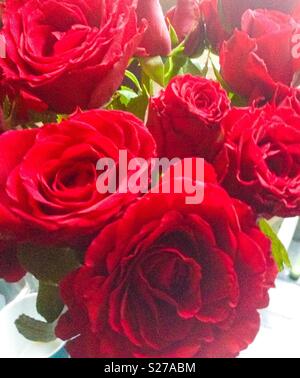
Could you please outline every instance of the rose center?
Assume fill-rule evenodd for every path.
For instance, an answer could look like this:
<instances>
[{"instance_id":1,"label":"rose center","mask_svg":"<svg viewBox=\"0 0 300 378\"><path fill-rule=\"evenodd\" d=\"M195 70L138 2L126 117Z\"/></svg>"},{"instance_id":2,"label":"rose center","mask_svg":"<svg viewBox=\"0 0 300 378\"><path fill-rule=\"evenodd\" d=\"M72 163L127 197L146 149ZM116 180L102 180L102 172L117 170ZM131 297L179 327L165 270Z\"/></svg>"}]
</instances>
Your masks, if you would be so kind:
<instances>
[{"instance_id":1,"label":"rose center","mask_svg":"<svg viewBox=\"0 0 300 378\"><path fill-rule=\"evenodd\" d=\"M272 146L268 151L267 155L266 160L265 160L268 167L272 173L279 177L284 177L288 176L291 168L292 163L291 158L287 152L279 148L274 147Z\"/></svg>"},{"instance_id":2,"label":"rose center","mask_svg":"<svg viewBox=\"0 0 300 378\"><path fill-rule=\"evenodd\" d=\"M95 183L95 170L94 165L87 163L74 163L73 167L72 165L64 168L57 174L56 181L59 187L70 188L79 187L83 187L87 185Z\"/></svg>"},{"instance_id":3,"label":"rose center","mask_svg":"<svg viewBox=\"0 0 300 378\"><path fill-rule=\"evenodd\" d=\"M186 316L191 317L200 310L201 304L201 295L200 290L202 273L200 265L193 259L185 256L175 249L162 247L148 253L146 258L141 265L141 274L149 284L150 290L155 297L177 307L177 310Z\"/></svg>"}]
</instances>

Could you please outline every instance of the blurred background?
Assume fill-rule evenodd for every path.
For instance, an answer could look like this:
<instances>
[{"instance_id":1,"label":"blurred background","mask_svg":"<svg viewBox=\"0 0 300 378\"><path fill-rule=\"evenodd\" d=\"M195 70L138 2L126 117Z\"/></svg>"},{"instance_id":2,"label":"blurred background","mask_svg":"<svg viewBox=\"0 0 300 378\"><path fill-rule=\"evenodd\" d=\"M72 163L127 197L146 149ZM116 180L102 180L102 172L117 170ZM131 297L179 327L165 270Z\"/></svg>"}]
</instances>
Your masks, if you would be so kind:
<instances>
[{"instance_id":1,"label":"blurred background","mask_svg":"<svg viewBox=\"0 0 300 378\"><path fill-rule=\"evenodd\" d=\"M245 351L241 353L241 357L268 358L300 358L300 253L300 223L299 218L288 218L282 223L275 220L275 228L278 227L279 237L288 250L291 261L293 267L292 271L286 270L280 274L276 282L276 288L270 290L270 304L268 308L261 311L261 329L254 343Z\"/></svg>"},{"instance_id":2,"label":"blurred background","mask_svg":"<svg viewBox=\"0 0 300 378\"><path fill-rule=\"evenodd\" d=\"M172 6L176 4L176 0L160 0L161 3L163 7L164 11L166 11L172 7Z\"/></svg>"}]
</instances>

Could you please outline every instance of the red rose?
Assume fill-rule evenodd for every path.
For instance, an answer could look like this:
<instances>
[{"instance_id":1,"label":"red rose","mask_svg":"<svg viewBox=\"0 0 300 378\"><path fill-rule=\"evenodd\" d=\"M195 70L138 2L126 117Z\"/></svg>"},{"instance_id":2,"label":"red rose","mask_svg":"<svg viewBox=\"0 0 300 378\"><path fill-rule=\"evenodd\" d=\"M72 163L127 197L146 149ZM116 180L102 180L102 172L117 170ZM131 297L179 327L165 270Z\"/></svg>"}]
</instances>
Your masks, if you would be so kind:
<instances>
[{"instance_id":1,"label":"red rose","mask_svg":"<svg viewBox=\"0 0 300 378\"><path fill-rule=\"evenodd\" d=\"M5 129L5 124L3 112L2 108L0 106L0 135Z\"/></svg>"},{"instance_id":2,"label":"red rose","mask_svg":"<svg viewBox=\"0 0 300 378\"><path fill-rule=\"evenodd\" d=\"M25 274L24 269L20 265L17 258L17 248L15 243L11 241L6 241L0 240L0 279L4 279L8 282L16 282L20 280Z\"/></svg>"},{"instance_id":3,"label":"red rose","mask_svg":"<svg viewBox=\"0 0 300 378\"><path fill-rule=\"evenodd\" d=\"M156 55L167 56L171 51L171 40L169 31L166 23L165 22L163 11L161 6L159 0L138 0L137 13L140 20L146 19L148 22L148 28L143 38L141 45L145 49L147 54L151 56L158 56Z\"/></svg>"},{"instance_id":4,"label":"red rose","mask_svg":"<svg viewBox=\"0 0 300 378\"><path fill-rule=\"evenodd\" d=\"M199 77L188 75L175 77L169 84L167 88L160 93L158 97L152 98L150 102L149 116L147 125L157 143L159 156L171 158L177 157L181 158L197 156L204 157L210 161L222 143L222 135L220 123L228 111L230 106L230 102L225 91L220 86L217 82L212 81Z\"/></svg>"},{"instance_id":5,"label":"red rose","mask_svg":"<svg viewBox=\"0 0 300 378\"><path fill-rule=\"evenodd\" d=\"M215 164L221 176L225 176L222 184L232 196L244 200L259 214L269 217L276 216L288 217L300 215L300 115L294 110L291 103L286 102L279 107L269 104L262 108L233 109L225 119L223 125L226 135L226 143Z\"/></svg>"},{"instance_id":6,"label":"red rose","mask_svg":"<svg viewBox=\"0 0 300 378\"><path fill-rule=\"evenodd\" d=\"M278 86L276 90L275 94L270 102L276 106L285 107L289 109L291 109L300 115L300 89L298 88L289 87L283 86Z\"/></svg>"},{"instance_id":7,"label":"red rose","mask_svg":"<svg viewBox=\"0 0 300 378\"><path fill-rule=\"evenodd\" d=\"M172 7L167 13L166 17L167 19L167 23L171 23L172 26L175 30L178 37L180 41L186 40L185 43L185 55L191 56L197 53L204 48L205 36L205 28L201 13L199 0L178 0L176 6Z\"/></svg>"},{"instance_id":8,"label":"red rose","mask_svg":"<svg viewBox=\"0 0 300 378\"><path fill-rule=\"evenodd\" d=\"M299 0L236 0L218 0L221 4L221 17L225 25L232 28L241 26L241 21L243 13L249 9L267 9L276 10L287 13L292 15L296 9L299 4Z\"/></svg>"},{"instance_id":9,"label":"red rose","mask_svg":"<svg viewBox=\"0 0 300 378\"><path fill-rule=\"evenodd\" d=\"M231 34L226 28L223 24L221 19L219 15L218 0L203 0L201 4L201 9L206 26L206 38L208 42L213 48L214 50L219 51L223 41L229 38Z\"/></svg>"},{"instance_id":10,"label":"red rose","mask_svg":"<svg viewBox=\"0 0 300 378\"><path fill-rule=\"evenodd\" d=\"M241 31L236 30L231 38L223 44L220 55L222 76L235 92L241 95L251 99L262 97L270 98L273 94L278 82L290 86L293 80L295 69L292 54L292 37L297 29L297 23L288 15L275 11L260 10L254 11L249 10L243 15L242 22Z\"/></svg>"},{"instance_id":11,"label":"red rose","mask_svg":"<svg viewBox=\"0 0 300 378\"><path fill-rule=\"evenodd\" d=\"M84 113L80 113L59 124L51 124L39 129L6 132L0 136L0 226L16 231L12 226L7 226L8 221L13 224L12 219L8 219L9 215L17 217L22 223L17 234L20 239L37 240L42 243L52 242L59 243L65 243L81 238L87 240L87 236L96 232L109 221L116 216L136 197L132 193L124 194L117 192L113 194L101 194L97 191L96 182L101 172L97 173L96 166L98 159L106 157L111 158L118 162L120 149L128 150L128 160L135 157L149 159L155 155L155 142L140 120L128 113L116 111L95 110ZM10 214L2 214L6 211L10 210Z\"/></svg>"},{"instance_id":12,"label":"red rose","mask_svg":"<svg viewBox=\"0 0 300 378\"><path fill-rule=\"evenodd\" d=\"M231 199L225 191L207 173L205 187L205 199L201 205L186 205L184 194L148 194L130 207L118 221L106 227L94 241L88 250L84 265L65 279L61 286L62 295L69 311L61 317L55 333L63 339L68 339L67 348L72 357L90 358L135 357L173 358L198 357L234 357L251 343L259 330L260 321L257 310L268 305L268 289L273 286L276 270L270 251L270 243L258 229L250 209L240 202Z\"/></svg>"},{"instance_id":13,"label":"red rose","mask_svg":"<svg viewBox=\"0 0 300 378\"><path fill-rule=\"evenodd\" d=\"M6 82L2 80L0 83L0 103L3 104L7 100L9 101L12 112L9 116L7 128L14 128L32 120L32 114L37 113L42 113L48 110L48 106L44 102L31 94L21 89L14 88Z\"/></svg>"},{"instance_id":14,"label":"red rose","mask_svg":"<svg viewBox=\"0 0 300 378\"><path fill-rule=\"evenodd\" d=\"M201 3L201 9L206 25L206 32L208 41L217 52L224 41L230 38L235 27L240 28L243 13L249 9L255 10L260 8L265 9L276 10L284 12L298 18L300 13L300 6L297 11L298 0L289 0L285 1L279 0L203 0Z\"/></svg>"},{"instance_id":15,"label":"red rose","mask_svg":"<svg viewBox=\"0 0 300 378\"><path fill-rule=\"evenodd\" d=\"M188 35L196 29L201 19L200 4L200 0L177 0L177 4L168 11L166 16L174 28L178 36L181 41L185 39Z\"/></svg>"},{"instance_id":16,"label":"red rose","mask_svg":"<svg viewBox=\"0 0 300 378\"><path fill-rule=\"evenodd\" d=\"M60 113L70 113L78 106L84 109L98 107L106 103L122 81L129 60L134 53L141 40L142 35L137 26L136 5L136 0L105 0L105 5L100 0L50 0L46 1L36 0L7 0L3 20L4 24L3 31L7 46L7 58L0 60L7 81L16 88L20 88L40 99L48 105L50 109Z\"/></svg>"}]
</instances>

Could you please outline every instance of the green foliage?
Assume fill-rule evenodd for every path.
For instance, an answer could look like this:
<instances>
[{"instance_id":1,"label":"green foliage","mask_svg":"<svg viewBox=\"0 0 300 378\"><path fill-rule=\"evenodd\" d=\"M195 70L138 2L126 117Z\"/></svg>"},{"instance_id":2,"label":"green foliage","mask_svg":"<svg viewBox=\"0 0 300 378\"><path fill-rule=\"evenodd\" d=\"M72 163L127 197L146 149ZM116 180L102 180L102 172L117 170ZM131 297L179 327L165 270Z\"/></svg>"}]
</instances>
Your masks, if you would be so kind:
<instances>
[{"instance_id":1,"label":"green foliage","mask_svg":"<svg viewBox=\"0 0 300 378\"><path fill-rule=\"evenodd\" d=\"M24 336L27 339L34 342L42 342L47 343L56 340L55 331L55 323L48 323L36 320L28 316L23 314L18 318L15 322L16 327L20 334Z\"/></svg>"},{"instance_id":2,"label":"green foliage","mask_svg":"<svg viewBox=\"0 0 300 378\"><path fill-rule=\"evenodd\" d=\"M128 70L127 69L125 73L125 77L126 77L131 80L131 81L136 87L138 91L139 92L143 92L143 89L142 89L138 79L133 73Z\"/></svg>"},{"instance_id":3,"label":"green foliage","mask_svg":"<svg viewBox=\"0 0 300 378\"><path fill-rule=\"evenodd\" d=\"M12 103L10 101L8 96L5 96L3 103L3 114L5 119L6 119L10 118L12 110Z\"/></svg>"},{"instance_id":4,"label":"green foliage","mask_svg":"<svg viewBox=\"0 0 300 378\"><path fill-rule=\"evenodd\" d=\"M247 106L248 103L247 99L233 92L232 90L226 81L225 81L220 72L213 62L213 61L214 60L210 59L216 79L226 91L227 92L233 106L242 107Z\"/></svg>"},{"instance_id":5,"label":"green foliage","mask_svg":"<svg viewBox=\"0 0 300 378\"><path fill-rule=\"evenodd\" d=\"M214 73L216 79L227 92L230 93L232 92L230 87L229 86L225 81L222 76L220 72L214 63L212 59L210 59L210 61L212 65Z\"/></svg>"},{"instance_id":6,"label":"green foliage","mask_svg":"<svg viewBox=\"0 0 300 378\"><path fill-rule=\"evenodd\" d=\"M116 110L121 110L130 112L135 115L143 121L144 121L149 101L149 92L145 85L140 84L138 79L131 71L126 71L125 75L133 84L135 90L127 86L122 86L114 95L110 103L108 104L107 109Z\"/></svg>"},{"instance_id":7,"label":"green foliage","mask_svg":"<svg viewBox=\"0 0 300 378\"><path fill-rule=\"evenodd\" d=\"M184 73L189 73L192 75L204 77L206 77L208 72L208 65L209 61L208 58L203 66L202 66L199 59L192 58L188 59L188 60L183 68Z\"/></svg>"},{"instance_id":8,"label":"green foliage","mask_svg":"<svg viewBox=\"0 0 300 378\"><path fill-rule=\"evenodd\" d=\"M270 225L265 219L261 219L259 222L259 226L262 232L271 240L272 246L272 253L279 270L279 271L283 271L285 266L290 269L292 268L290 260L287 252L284 246Z\"/></svg>"},{"instance_id":9,"label":"green foliage","mask_svg":"<svg viewBox=\"0 0 300 378\"><path fill-rule=\"evenodd\" d=\"M38 313L46 319L48 323L52 323L58 318L62 311L64 307L64 305L60 297L59 287L57 284L47 283L40 281L39 284L39 288L37 300L37 305L36 303Z\"/></svg>"},{"instance_id":10,"label":"green foliage","mask_svg":"<svg viewBox=\"0 0 300 378\"><path fill-rule=\"evenodd\" d=\"M167 59L165 63L165 73L164 82L166 86L175 76L185 73L182 70L189 58L184 54L184 46L185 45L181 44L176 48L175 48Z\"/></svg>"},{"instance_id":11,"label":"green foliage","mask_svg":"<svg viewBox=\"0 0 300 378\"><path fill-rule=\"evenodd\" d=\"M68 118L68 115L64 114L57 114L56 117L56 122L59 123L60 123Z\"/></svg>"},{"instance_id":12,"label":"green foliage","mask_svg":"<svg viewBox=\"0 0 300 378\"><path fill-rule=\"evenodd\" d=\"M176 48L179 44L179 39L177 34L176 31L173 26L169 23L169 28L171 43L173 48Z\"/></svg>"},{"instance_id":13,"label":"green foliage","mask_svg":"<svg viewBox=\"0 0 300 378\"><path fill-rule=\"evenodd\" d=\"M57 283L69 273L76 269L80 266L76 252L70 248L45 247L27 244L22 244L19 248L19 252L18 257L22 265L28 272L32 274L40 281L51 283Z\"/></svg>"},{"instance_id":14,"label":"green foliage","mask_svg":"<svg viewBox=\"0 0 300 378\"><path fill-rule=\"evenodd\" d=\"M164 87L165 83L165 68L163 60L160 56L156 56L154 57L140 58L139 60L143 71L149 78L158 84L162 87Z\"/></svg>"},{"instance_id":15,"label":"green foliage","mask_svg":"<svg viewBox=\"0 0 300 378\"><path fill-rule=\"evenodd\" d=\"M38 312L48 323L52 323L58 318L62 311L64 306L60 296L59 287L59 283L66 275L75 270L80 266L79 258L77 252L69 248L45 247L37 246L33 246L29 244L24 244L19 247L18 256L20 262L25 269L39 280L39 288L36 307ZM32 331L37 332L38 338L42 332L42 325L39 321L36 325L33 321L29 321L27 317L21 318L17 325L19 330L26 338L35 337L35 333L31 336ZM47 324L44 331L47 339L49 327Z\"/></svg>"}]
</instances>

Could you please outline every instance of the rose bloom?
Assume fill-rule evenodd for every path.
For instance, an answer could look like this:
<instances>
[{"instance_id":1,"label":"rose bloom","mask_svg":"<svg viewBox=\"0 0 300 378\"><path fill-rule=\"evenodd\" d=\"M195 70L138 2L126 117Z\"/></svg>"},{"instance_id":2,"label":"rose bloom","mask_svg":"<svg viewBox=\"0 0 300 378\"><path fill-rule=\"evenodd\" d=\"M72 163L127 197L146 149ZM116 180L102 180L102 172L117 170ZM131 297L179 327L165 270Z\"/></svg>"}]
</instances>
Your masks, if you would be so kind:
<instances>
[{"instance_id":1,"label":"rose bloom","mask_svg":"<svg viewBox=\"0 0 300 378\"><path fill-rule=\"evenodd\" d=\"M172 7L167 13L166 18L170 21L176 32L178 36L181 41L185 39L188 35L196 29L201 19L200 4L200 0L177 0L176 6Z\"/></svg>"},{"instance_id":2,"label":"rose bloom","mask_svg":"<svg viewBox=\"0 0 300 378\"><path fill-rule=\"evenodd\" d=\"M300 215L300 115L293 107L292 103L287 101L279 107L273 104L269 104L262 108L237 108L232 110L223 122L223 126L226 134L226 142L223 150L216 160L215 165L223 180L222 184L231 195L248 203L259 214L269 217L275 216L288 217Z\"/></svg>"},{"instance_id":3,"label":"rose bloom","mask_svg":"<svg viewBox=\"0 0 300 378\"><path fill-rule=\"evenodd\" d=\"M205 46L205 26L202 17L199 0L178 0L176 6L173 7L167 12L166 17L167 23L170 23L176 32L178 37L181 42L185 40L185 48L184 53L188 56L200 55L203 50Z\"/></svg>"},{"instance_id":4,"label":"rose bloom","mask_svg":"<svg viewBox=\"0 0 300 378\"><path fill-rule=\"evenodd\" d=\"M300 89L298 88L282 86L278 86L274 95L271 101L269 102L277 106L284 107L294 111L298 114L300 115Z\"/></svg>"},{"instance_id":5,"label":"rose bloom","mask_svg":"<svg viewBox=\"0 0 300 378\"><path fill-rule=\"evenodd\" d=\"M270 253L270 241L259 231L250 208L238 201L232 199L216 182L213 172L206 166L206 183L198 182L199 187L205 185L204 202L200 205L185 205L185 194L148 194L130 207L120 219L106 227L92 243L87 252L84 265L65 279L61 285L62 296L69 309L60 319L56 331L58 337L68 340L67 349L73 358L83 358L139 358L234 357L251 343L259 330L260 320L257 310L268 305L268 289L272 287L277 271ZM183 182L192 179L176 177Z\"/></svg>"},{"instance_id":6,"label":"rose bloom","mask_svg":"<svg viewBox=\"0 0 300 378\"><path fill-rule=\"evenodd\" d=\"M130 60L145 37L143 53L155 53L155 45L158 52L169 52L170 44L167 27L162 25L158 16L163 20L162 10L157 1L140 0L137 15L137 0L91 0L51 0L47 1L33 0L7 0L3 20L4 26L2 32L6 40L7 48L7 59L0 59L0 64L4 71L5 81L17 89L21 89L44 102L52 110L59 113L72 113L78 106L84 109L96 108L106 103L123 80L125 70ZM158 39L154 46L149 44L149 33L153 35L160 28L160 34L156 34ZM151 10L149 21L143 19L144 13Z\"/></svg>"},{"instance_id":7,"label":"rose bloom","mask_svg":"<svg viewBox=\"0 0 300 378\"><path fill-rule=\"evenodd\" d=\"M223 22L229 27L240 27L243 13L249 9L264 9L277 10L288 14L295 15L296 11L299 6L299 0L235 0L221 0ZM212 0L213 2L216 0Z\"/></svg>"},{"instance_id":8,"label":"rose bloom","mask_svg":"<svg viewBox=\"0 0 300 378\"><path fill-rule=\"evenodd\" d=\"M78 239L88 240L87 236L99 231L105 224L115 217L131 202L135 199L136 195L129 193L100 194L97 190L96 183L101 172L95 169L99 158L111 158L118 163L120 150L128 150L128 160L137 157L149 159L155 155L155 143L152 137L141 121L131 114L118 111L96 110L77 114L59 124L49 124L39 129L12 131L0 135L0 225L16 233L19 240L27 239L41 243L64 243L74 242ZM21 220L21 226L14 227L13 216Z\"/></svg>"},{"instance_id":9,"label":"rose bloom","mask_svg":"<svg viewBox=\"0 0 300 378\"><path fill-rule=\"evenodd\" d=\"M217 82L194 76L188 75L175 77L165 89L158 96L151 99L150 104L147 125L157 143L159 156L171 158L177 157L181 158L198 156L211 160L222 144L223 138L220 123L230 109L230 102L225 91L220 86Z\"/></svg>"},{"instance_id":10,"label":"rose bloom","mask_svg":"<svg viewBox=\"0 0 300 378\"><path fill-rule=\"evenodd\" d=\"M223 44L220 55L221 69L221 73L225 81L229 84L233 91L252 100L258 98L263 97L270 98L274 93L277 82L290 86L296 71L295 63L292 56L292 37L298 27L296 21L288 15L275 11L260 10L254 11L250 10L243 14L241 30L236 30L231 38Z\"/></svg>"},{"instance_id":11,"label":"rose bloom","mask_svg":"<svg viewBox=\"0 0 300 378\"><path fill-rule=\"evenodd\" d=\"M0 103L4 105L4 102L8 100L13 110L13 117L9 116L8 122L10 129L20 125L32 120L32 115L36 113L42 113L48 110L48 106L44 102L31 94L19 88L15 88L5 80L1 67L0 68ZM1 126L0 129L1 132Z\"/></svg>"},{"instance_id":12,"label":"rose bloom","mask_svg":"<svg viewBox=\"0 0 300 378\"><path fill-rule=\"evenodd\" d=\"M16 244L12 241L5 241L0 239L0 279L3 279L11 283L19 281L25 274L25 270L21 267L18 261L17 254L17 248Z\"/></svg>"},{"instance_id":13,"label":"rose bloom","mask_svg":"<svg viewBox=\"0 0 300 378\"><path fill-rule=\"evenodd\" d=\"M221 46L224 40L228 39L231 35L231 34L221 18L220 17L219 4L219 0L203 0L201 3L201 8L202 16L205 22L206 26L206 37L207 41L212 48L218 53Z\"/></svg>"},{"instance_id":14,"label":"rose bloom","mask_svg":"<svg viewBox=\"0 0 300 378\"><path fill-rule=\"evenodd\" d=\"M171 40L169 31L166 23L165 22L163 11L159 0L138 0L137 13L139 20L147 19L148 27L143 38L141 45L146 51L146 55L157 56L157 55L166 56L171 52Z\"/></svg>"}]
</instances>

